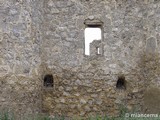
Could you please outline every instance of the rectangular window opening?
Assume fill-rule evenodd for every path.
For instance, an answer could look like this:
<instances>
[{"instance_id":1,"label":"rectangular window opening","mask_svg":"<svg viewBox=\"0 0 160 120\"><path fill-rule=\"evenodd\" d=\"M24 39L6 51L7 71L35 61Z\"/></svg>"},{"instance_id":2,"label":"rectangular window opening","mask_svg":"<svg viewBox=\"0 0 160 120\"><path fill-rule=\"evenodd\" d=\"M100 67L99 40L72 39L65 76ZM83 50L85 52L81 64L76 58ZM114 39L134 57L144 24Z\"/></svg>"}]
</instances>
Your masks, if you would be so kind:
<instances>
[{"instance_id":1,"label":"rectangular window opening","mask_svg":"<svg viewBox=\"0 0 160 120\"><path fill-rule=\"evenodd\" d=\"M97 50L97 54L100 54L100 48L98 46Z\"/></svg>"},{"instance_id":2,"label":"rectangular window opening","mask_svg":"<svg viewBox=\"0 0 160 120\"><path fill-rule=\"evenodd\" d=\"M99 25L87 25L87 28L86 26L84 33L85 31L85 55L91 56L90 55L92 54L90 53L96 54L100 54L100 47L97 47L96 43L97 44L100 42L97 42L102 40L102 33L101 26ZM91 51L92 50L94 51Z\"/></svg>"}]
</instances>

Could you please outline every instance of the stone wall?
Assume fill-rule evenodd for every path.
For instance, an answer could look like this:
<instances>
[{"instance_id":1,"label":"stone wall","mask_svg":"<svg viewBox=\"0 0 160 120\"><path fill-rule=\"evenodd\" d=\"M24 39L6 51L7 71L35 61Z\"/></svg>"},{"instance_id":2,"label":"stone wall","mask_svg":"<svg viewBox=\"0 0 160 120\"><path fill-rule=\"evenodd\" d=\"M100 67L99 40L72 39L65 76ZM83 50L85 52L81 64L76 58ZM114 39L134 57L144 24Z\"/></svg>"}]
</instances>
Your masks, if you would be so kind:
<instances>
[{"instance_id":1,"label":"stone wall","mask_svg":"<svg viewBox=\"0 0 160 120\"><path fill-rule=\"evenodd\" d=\"M151 67L159 65L159 61L152 63L155 60L151 60L147 57L150 53L155 55L156 59L158 59L159 53L159 30L158 26L160 25L158 18L160 17L159 8L160 3L155 1L124 1L120 0L114 1L113 0L103 1L92 0L86 1L53 1L45 1L44 5L46 10L44 14L45 27L44 34L43 53L45 57L41 57L47 69L44 73L46 74L48 70L53 74L55 83L54 90L49 90L44 89L43 100L43 109L52 114L60 114L72 116L77 115L101 114L116 115L119 111L119 106L124 105L129 109L137 109L141 111L145 109L143 101L143 94L148 85L148 88L151 81L156 81L155 77L153 78L151 74L155 75ZM103 33L102 45L103 43L103 56L84 56L84 32L85 26L84 22L89 19L90 21L99 19L98 20L103 22L102 29ZM116 83L120 75L125 76L126 84L126 90L120 90L116 88ZM156 82L152 85L157 85L157 82ZM160 70L154 69L158 71Z\"/></svg>"},{"instance_id":2,"label":"stone wall","mask_svg":"<svg viewBox=\"0 0 160 120\"><path fill-rule=\"evenodd\" d=\"M129 110L137 109L142 112L150 111L146 107L144 103L151 104L143 100L149 95L144 92L153 87L159 87L159 56L160 24L159 20L160 16L160 2L155 0L80 0L32 0L21 0L17 1L3 0L0 9L0 23L1 56L0 71L1 89L0 102L1 108L5 107L12 108L19 110L26 108L24 112L28 113L41 112L52 114L58 114L68 116L83 116L99 114L116 115L119 113L121 105L125 105ZM84 24L85 20L95 21L98 20L103 22L102 27L102 55L86 56L84 53L84 32L86 25ZM46 74L52 74L54 83L53 87L48 88L43 86L43 79ZM119 76L123 76L126 89L120 89L116 88L117 81Z\"/></svg>"},{"instance_id":3,"label":"stone wall","mask_svg":"<svg viewBox=\"0 0 160 120\"><path fill-rule=\"evenodd\" d=\"M9 111L13 111L17 114L23 115L24 114L36 113L41 111L40 107L41 101L41 81L39 72L39 68L41 63L40 52L42 41L42 37L41 26L43 19L42 10L43 12L43 1L19 0L1 0L0 3L0 109L8 109Z\"/></svg>"}]
</instances>

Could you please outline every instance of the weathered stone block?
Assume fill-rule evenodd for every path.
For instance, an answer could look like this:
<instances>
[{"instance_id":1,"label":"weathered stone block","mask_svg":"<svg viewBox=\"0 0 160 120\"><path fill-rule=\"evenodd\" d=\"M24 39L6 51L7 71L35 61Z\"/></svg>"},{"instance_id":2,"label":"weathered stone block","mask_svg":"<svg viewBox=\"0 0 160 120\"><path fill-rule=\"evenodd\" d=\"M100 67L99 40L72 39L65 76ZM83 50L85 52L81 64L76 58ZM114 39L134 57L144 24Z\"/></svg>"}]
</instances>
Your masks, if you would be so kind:
<instances>
[{"instance_id":1,"label":"weathered stone block","mask_svg":"<svg viewBox=\"0 0 160 120\"><path fill-rule=\"evenodd\" d=\"M157 42L155 38L153 37L152 37L148 39L147 42L146 47L146 51L148 54L152 54L156 52Z\"/></svg>"},{"instance_id":2,"label":"weathered stone block","mask_svg":"<svg viewBox=\"0 0 160 120\"><path fill-rule=\"evenodd\" d=\"M9 66L5 65L0 65L0 75L4 75L8 74L9 70Z\"/></svg>"}]
</instances>

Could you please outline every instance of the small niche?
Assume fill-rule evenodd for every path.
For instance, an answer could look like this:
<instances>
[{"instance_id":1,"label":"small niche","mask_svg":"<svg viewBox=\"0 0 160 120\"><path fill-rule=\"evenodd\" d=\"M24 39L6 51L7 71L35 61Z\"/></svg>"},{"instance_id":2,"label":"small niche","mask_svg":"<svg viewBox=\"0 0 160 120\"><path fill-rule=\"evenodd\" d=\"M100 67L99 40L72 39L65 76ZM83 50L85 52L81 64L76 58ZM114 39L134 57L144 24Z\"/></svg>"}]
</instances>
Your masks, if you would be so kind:
<instances>
[{"instance_id":1,"label":"small niche","mask_svg":"<svg viewBox=\"0 0 160 120\"><path fill-rule=\"evenodd\" d=\"M54 82L53 81L53 76L50 74L48 74L44 76L44 87L53 87Z\"/></svg>"},{"instance_id":2,"label":"small niche","mask_svg":"<svg viewBox=\"0 0 160 120\"><path fill-rule=\"evenodd\" d=\"M119 76L116 84L116 88L119 89L126 89L126 81L124 76Z\"/></svg>"}]
</instances>

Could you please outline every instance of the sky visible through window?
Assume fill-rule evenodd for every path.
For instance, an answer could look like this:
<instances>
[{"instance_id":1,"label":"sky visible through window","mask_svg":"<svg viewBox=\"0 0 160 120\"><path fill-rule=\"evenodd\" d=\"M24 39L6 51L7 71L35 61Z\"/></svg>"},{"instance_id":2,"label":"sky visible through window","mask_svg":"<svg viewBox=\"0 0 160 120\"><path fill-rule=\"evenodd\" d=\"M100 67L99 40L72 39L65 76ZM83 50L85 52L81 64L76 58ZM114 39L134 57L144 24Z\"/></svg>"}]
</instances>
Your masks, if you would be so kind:
<instances>
[{"instance_id":1,"label":"sky visible through window","mask_svg":"<svg viewBox=\"0 0 160 120\"><path fill-rule=\"evenodd\" d=\"M101 29L99 28L86 28L85 31L85 55L90 55L90 42L91 44L93 40L100 40L101 38Z\"/></svg>"}]
</instances>

